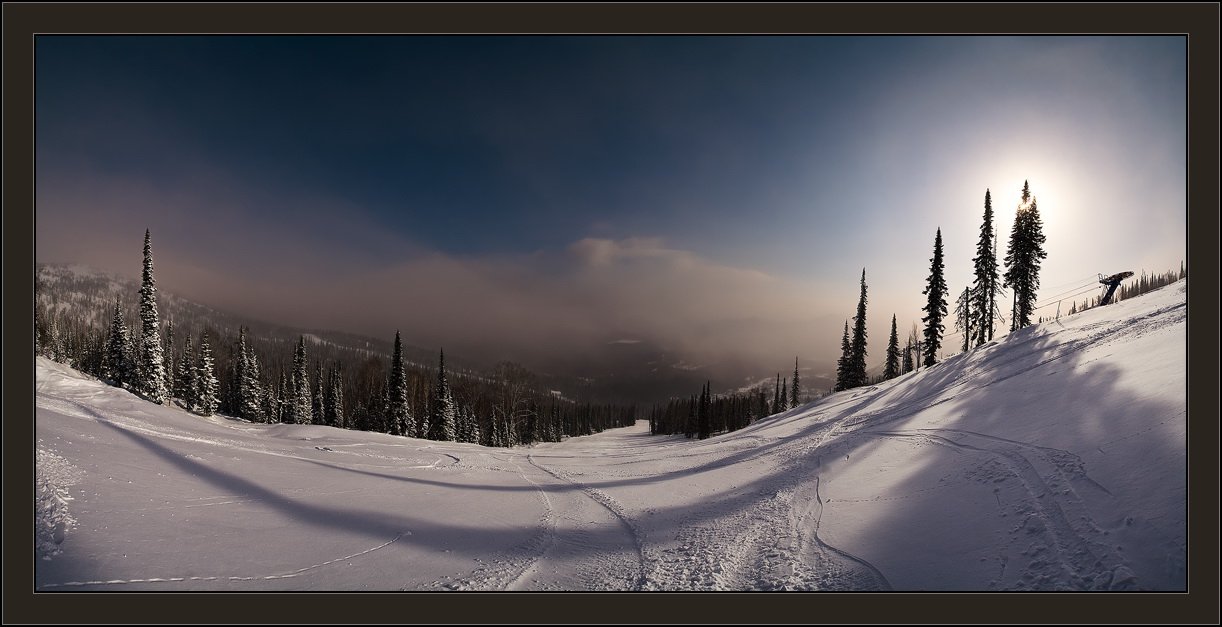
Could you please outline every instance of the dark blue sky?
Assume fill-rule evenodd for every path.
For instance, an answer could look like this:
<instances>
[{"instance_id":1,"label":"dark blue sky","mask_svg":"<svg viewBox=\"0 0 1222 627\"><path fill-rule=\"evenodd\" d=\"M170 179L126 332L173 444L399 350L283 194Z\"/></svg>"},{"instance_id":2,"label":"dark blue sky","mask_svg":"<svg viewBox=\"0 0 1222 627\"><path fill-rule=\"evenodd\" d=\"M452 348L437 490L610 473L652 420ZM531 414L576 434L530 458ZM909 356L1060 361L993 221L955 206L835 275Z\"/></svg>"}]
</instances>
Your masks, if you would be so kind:
<instances>
[{"instance_id":1,"label":"dark blue sky","mask_svg":"<svg viewBox=\"0 0 1222 627\"><path fill-rule=\"evenodd\" d=\"M689 266L708 272L691 283L719 291L718 273L743 273L780 291L807 290L809 300L775 300L783 315L754 310L708 317L709 332L686 343L701 343L753 321L766 327L807 326L813 354L838 341L838 322L852 312L860 267L866 266L882 307L872 339L886 338L883 318L919 316L919 294L936 227L944 228L952 290L965 283L985 187L992 188L1004 236L1022 180L1030 179L1051 233L1045 286L1114 267L1170 267L1184 252L1185 43L1183 38L935 37L41 37L36 42L39 260L69 260L116 268L147 225L181 289L272 316L283 311L253 300L269 282L303 286L301 274L343 285L394 267L415 278L431 262L479 284L558 300L571 318L599 318L609 306L594 293L589 303L572 295L576 284L618 303L650 288L641 283ZM408 303L377 305L386 315L357 317L293 299L296 323L346 325L368 332L389 325ZM571 324L660 340L665 331L642 312ZM1120 214L1134 218L1103 246L1092 230L1095 219ZM574 274L594 259L617 268L603 283ZM411 318L424 345L447 339L424 318ZM1153 214L1164 229L1135 226ZM681 309L654 315L683 318L698 314ZM713 298L702 309L733 309ZM412 293L428 289L413 278Z\"/></svg>"},{"instance_id":2,"label":"dark blue sky","mask_svg":"<svg viewBox=\"0 0 1222 627\"><path fill-rule=\"evenodd\" d=\"M852 101L921 56L896 53L898 40L732 38L300 37L61 37L39 39L39 168L53 170L66 158L78 157L114 173L165 181L197 161L221 165L251 187L341 197L368 211L377 221L452 254L564 246L593 227L614 235L708 229L699 222L730 222L750 236L767 231L778 210L759 199L770 181L796 174L811 137L828 146L843 145L853 133ZM905 62L887 68L885 60L898 56ZM286 217L292 207L267 207Z\"/></svg>"}]
</instances>

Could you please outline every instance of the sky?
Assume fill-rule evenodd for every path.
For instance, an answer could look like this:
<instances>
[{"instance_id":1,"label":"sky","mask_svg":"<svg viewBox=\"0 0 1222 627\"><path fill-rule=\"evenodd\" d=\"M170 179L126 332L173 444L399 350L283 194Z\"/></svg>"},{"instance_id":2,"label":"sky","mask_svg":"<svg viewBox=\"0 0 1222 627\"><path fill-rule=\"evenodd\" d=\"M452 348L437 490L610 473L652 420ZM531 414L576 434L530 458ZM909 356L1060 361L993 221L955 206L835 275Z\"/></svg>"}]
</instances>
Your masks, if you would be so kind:
<instances>
[{"instance_id":1,"label":"sky","mask_svg":"<svg viewBox=\"0 0 1222 627\"><path fill-rule=\"evenodd\" d=\"M1041 279L1045 298L1086 283L1097 273L1177 268L1186 251L1186 40L1182 37L889 37L161 36L39 36L36 40L36 260L75 263L138 277L144 228L151 229L159 287L218 307L280 323L389 337L397 328L411 344L523 361L540 368L598 362L620 347L645 344L669 351L685 367L731 363L747 379L790 368L795 353L815 375L833 371L845 319L855 314L861 270L867 271L869 364L881 363L893 313L903 336L920 317L935 232L942 229L948 287L956 295L970 280L986 188L991 191L1002 252L1025 179L1038 201L1048 243Z\"/></svg>"}]
</instances>

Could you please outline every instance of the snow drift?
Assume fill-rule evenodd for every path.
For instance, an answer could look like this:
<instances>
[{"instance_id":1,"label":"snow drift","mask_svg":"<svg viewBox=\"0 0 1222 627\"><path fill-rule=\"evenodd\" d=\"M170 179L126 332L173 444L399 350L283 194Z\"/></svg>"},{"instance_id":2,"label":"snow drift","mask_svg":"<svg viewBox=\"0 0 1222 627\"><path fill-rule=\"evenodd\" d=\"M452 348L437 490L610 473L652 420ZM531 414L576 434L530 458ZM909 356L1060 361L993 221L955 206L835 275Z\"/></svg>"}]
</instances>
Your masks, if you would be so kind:
<instances>
[{"instance_id":1,"label":"snow drift","mask_svg":"<svg viewBox=\"0 0 1222 627\"><path fill-rule=\"evenodd\" d=\"M36 580L39 590L414 590L419 589L1186 590L1186 281L1147 295L1022 330L940 364L876 386L842 392L763 420L743 430L702 441L649 436L644 424L558 443L507 451L311 426L258 425L221 417L204 418L149 403L45 359L37 358L38 556Z\"/></svg>"}]
</instances>

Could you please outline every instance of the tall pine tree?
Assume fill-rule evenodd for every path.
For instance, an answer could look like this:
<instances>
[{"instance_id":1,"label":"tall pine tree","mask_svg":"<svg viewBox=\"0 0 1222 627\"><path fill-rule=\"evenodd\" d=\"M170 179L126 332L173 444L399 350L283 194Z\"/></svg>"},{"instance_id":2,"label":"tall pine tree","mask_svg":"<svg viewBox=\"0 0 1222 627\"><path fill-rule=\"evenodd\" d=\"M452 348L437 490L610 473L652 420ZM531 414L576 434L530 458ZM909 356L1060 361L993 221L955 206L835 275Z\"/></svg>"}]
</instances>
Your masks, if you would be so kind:
<instances>
[{"instance_id":1,"label":"tall pine tree","mask_svg":"<svg viewBox=\"0 0 1222 627\"><path fill-rule=\"evenodd\" d=\"M800 402L800 384L798 364L798 358L795 356L795 364L790 391L790 407L797 407Z\"/></svg>"},{"instance_id":2,"label":"tall pine tree","mask_svg":"<svg viewBox=\"0 0 1222 627\"><path fill-rule=\"evenodd\" d=\"M1039 283L1040 263L1048 256L1042 245L1046 242L1036 200L1031 194L1025 181L1021 201L1017 210L1005 261L1006 269L1003 285L1014 291L1011 320L1011 331L1031 325L1031 316L1034 310Z\"/></svg>"},{"instance_id":3,"label":"tall pine tree","mask_svg":"<svg viewBox=\"0 0 1222 627\"><path fill-rule=\"evenodd\" d=\"M837 374L836 378L835 391L841 391L849 389L850 374L852 355L852 347L850 342L848 321L846 319L844 327L844 332L842 338L842 353L837 362Z\"/></svg>"},{"instance_id":4,"label":"tall pine tree","mask_svg":"<svg viewBox=\"0 0 1222 627\"><path fill-rule=\"evenodd\" d=\"M944 277L943 244L939 227L936 236L930 274L923 294L927 296L927 304L921 309L928 314L921 319L925 324L924 332L924 343L922 347L924 354L924 365L931 366L937 362L937 357L945 327L943 321L947 313L947 287Z\"/></svg>"},{"instance_id":5,"label":"tall pine tree","mask_svg":"<svg viewBox=\"0 0 1222 627\"><path fill-rule=\"evenodd\" d=\"M247 328L241 325L239 332L237 355L235 363L235 376L237 408L238 415L242 418L253 421L262 421L263 407L263 396L261 388L258 362L252 348L247 344Z\"/></svg>"},{"instance_id":6,"label":"tall pine tree","mask_svg":"<svg viewBox=\"0 0 1222 627\"><path fill-rule=\"evenodd\" d=\"M198 387L197 382L197 376L198 372L190 332L186 336L183 354L178 364L177 389L177 396L188 411L198 411L199 402L197 396Z\"/></svg>"},{"instance_id":7,"label":"tall pine tree","mask_svg":"<svg viewBox=\"0 0 1222 627\"><path fill-rule=\"evenodd\" d=\"M432 440L447 441L454 441L456 437L456 408L447 379L444 358L444 350L441 350L439 360L438 378L434 394L428 438Z\"/></svg>"},{"instance_id":8,"label":"tall pine tree","mask_svg":"<svg viewBox=\"0 0 1222 627\"><path fill-rule=\"evenodd\" d=\"M106 349L106 357L104 362L105 376L111 380L112 384L121 387L130 383L132 379L131 365L128 361L128 347L129 341L127 328L123 318L121 307L118 299L116 298Z\"/></svg>"},{"instance_id":9,"label":"tall pine tree","mask_svg":"<svg viewBox=\"0 0 1222 627\"><path fill-rule=\"evenodd\" d=\"M867 303L867 287L865 281L865 271L863 267L860 286L860 296L854 323L853 332L851 340L850 361L848 388L862 386L867 383L866 367L867 347L866 315Z\"/></svg>"},{"instance_id":10,"label":"tall pine tree","mask_svg":"<svg viewBox=\"0 0 1222 627\"><path fill-rule=\"evenodd\" d=\"M972 325L975 313L972 307L975 300L971 287L966 287L957 299L955 312L956 316L955 323L956 330L963 332L963 340L962 351L966 352L971 349L973 333L973 329Z\"/></svg>"},{"instance_id":11,"label":"tall pine tree","mask_svg":"<svg viewBox=\"0 0 1222 627\"><path fill-rule=\"evenodd\" d=\"M974 283L973 290L974 300L971 307L975 318L971 325L975 330L974 337L975 345L981 345L993 339L998 310L997 299L1001 289L999 282L997 255L995 247L996 237L993 227L993 214L990 191L986 189L983 220L974 263Z\"/></svg>"},{"instance_id":12,"label":"tall pine tree","mask_svg":"<svg viewBox=\"0 0 1222 627\"><path fill-rule=\"evenodd\" d=\"M201 415L210 416L216 412L219 403L218 382L215 372L215 366L209 340L209 332L205 329L202 335L199 348L199 358L196 377L196 396L198 403L198 411Z\"/></svg>"},{"instance_id":13,"label":"tall pine tree","mask_svg":"<svg viewBox=\"0 0 1222 627\"><path fill-rule=\"evenodd\" d=\"M326 418L326 424L340 428L348 428L344 415L343 378L342 366L337 364L330 370L329 385L330 390L327 395Z\"/></svg>"},{"instance_id":14,"label":"tall pine tree","mask_svg":"<svg viewBox=\"0 0 1222 627\"><path fill-rule=\"evenodd\" d=\"M396 330L390 376L387 387L387 432L393 435L402 435L408 437L417 437L415 422L409 411L407 381L402 356L402 348L400 333Z\"/></svg>"},{"instance_id":15,"label":"tall pine tree","mask_svg":"<svg viewBox=\"0 0 1222 627\"><path fill-rule=\"evenodd\" d=\"M310 424L312 420L312 398L309 378L304 336L301 335L295 351L293 363L290 414L286 422L297 424Z\"/></svg>"},{"instance_id":16,"label":"tall pine tree","mask_svg":"<svg viewBox=\"0 0 1222 627\"><path fill-rule=\"evenodd\" d=\"M167 399L167 391L165 385L166 376L160 331L153 266L150 232L146 229L144 244L142 282L140 293L140 306L141 332L139 348L138 371L138 391L151 401L160 404Z\"/></svg>"},{"instance_id":17,"label":"tall pine tree","mask_svg":"<svg viewBox=\"0 0 1222 627\"><path fill-rule=\"evenodd\" d=\"M900 350L898 345L897 322L894 313L893 318L886 355L886 361L883 376L884 380L892 379L900 375Z\"/></svg>"}]
</instances>

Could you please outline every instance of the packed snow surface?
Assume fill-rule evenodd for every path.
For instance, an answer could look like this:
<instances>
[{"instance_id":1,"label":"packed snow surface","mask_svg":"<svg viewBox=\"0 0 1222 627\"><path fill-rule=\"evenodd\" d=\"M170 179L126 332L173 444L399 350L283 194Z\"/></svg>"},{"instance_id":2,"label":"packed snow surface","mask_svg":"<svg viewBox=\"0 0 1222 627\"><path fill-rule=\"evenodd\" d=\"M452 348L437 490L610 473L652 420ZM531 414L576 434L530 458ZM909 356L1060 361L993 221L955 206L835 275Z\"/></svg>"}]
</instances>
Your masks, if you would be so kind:
<instances>
[{"instance_id":1,"label":"packed snow surface","mask_svg":"<svg viewBox=\"0 0 1222 627\"><path fill-rule=\"evenodd\" d=\"M1186 282L1147 295L1022 330L934 366L876 386L841 392L706 441L649 436L646 423L558 443L509 450L309 426L252 424L220 416L205 418L150 403L41 357L37 367L37 585L40 590L712 590L1186 590Z\"/></svg>"}]
</instances>

